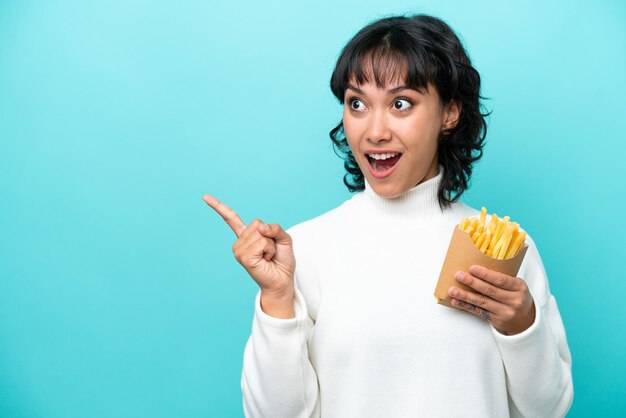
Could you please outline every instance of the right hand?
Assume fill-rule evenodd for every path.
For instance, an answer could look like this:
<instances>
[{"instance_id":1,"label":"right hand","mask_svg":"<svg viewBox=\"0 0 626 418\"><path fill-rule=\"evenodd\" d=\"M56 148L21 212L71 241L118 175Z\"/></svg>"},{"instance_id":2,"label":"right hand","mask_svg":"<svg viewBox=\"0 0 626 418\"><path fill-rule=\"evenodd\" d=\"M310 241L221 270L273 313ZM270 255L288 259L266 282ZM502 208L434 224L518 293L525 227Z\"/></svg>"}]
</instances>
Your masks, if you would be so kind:
<instances>
[{"instance_id":1,"label":"right hand","mask_svg":"<svg viewBox=\"0 0 626 418\"><path fill-rule=\"evenodd\" d=\"M260 219L256 219L247 226L233 210L209 194L203 196L203 200L221 216L230 227L238 238L232 248L234 255L237 260L256 282L264 293L279 298L284 296L288 298L294 294L294 275L296 262L293 250L292 239L278 224L263 224Z\"/></svg>"}]
</instances>

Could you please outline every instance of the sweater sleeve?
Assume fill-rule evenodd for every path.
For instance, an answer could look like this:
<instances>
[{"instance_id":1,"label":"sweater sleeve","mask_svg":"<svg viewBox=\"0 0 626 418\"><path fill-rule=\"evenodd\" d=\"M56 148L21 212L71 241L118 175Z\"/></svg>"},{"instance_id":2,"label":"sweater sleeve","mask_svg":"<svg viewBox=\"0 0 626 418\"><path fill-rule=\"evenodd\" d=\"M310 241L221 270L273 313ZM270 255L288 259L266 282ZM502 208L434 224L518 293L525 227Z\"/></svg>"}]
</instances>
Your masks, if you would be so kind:
<instances>
[{"instance_id":1,"label":"sweater sleeve","mask_svg":"<svg viewBox=\"0 0 626 418\"><path fill-rule=\"evenodd\" d=\"M298 286L296 269L294 308L295 317L288 319L275 318L262 311L260 303L260 291L256 294L255 309L251 334L245 347L241 383L243 398L243 408L246 417L251 418L275 417L280 418L300 418L319 417L319 387L316 373L309 359L308 343L314 324L308 312L304 297Z\"/></svg>"},{"instance_id":2,"label":"sweater sleeve","mask_svg":"<svg viewBox=\"0 0 626 418\"><path fill-rule=\"evenodd\" d=\"M492 326L492 331L500 350L506 371L507 386L512 417L564 417L572 404L573 398L573 383L571 371L572 360L564 328L555 297L551 295L544 267L534 241L528 236L529 247L518 275L526 281L535 304L535 321L528 329L516 335L508 336L501 334Z\"/></svg>"}]
</instances>

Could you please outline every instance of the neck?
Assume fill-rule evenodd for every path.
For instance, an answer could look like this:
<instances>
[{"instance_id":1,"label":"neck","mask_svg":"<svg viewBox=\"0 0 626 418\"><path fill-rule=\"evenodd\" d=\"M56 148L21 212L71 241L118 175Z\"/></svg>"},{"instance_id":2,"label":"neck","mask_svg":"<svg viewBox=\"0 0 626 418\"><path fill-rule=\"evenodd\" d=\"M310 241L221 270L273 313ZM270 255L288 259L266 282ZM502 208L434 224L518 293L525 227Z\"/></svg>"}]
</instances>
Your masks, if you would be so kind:
<instances>
[{"instance_id":1,"label":"neck","mask_svg":"<svg viewBox=\"0 0 626 418\"><path fill-rule=\"evenodd\" d=\"M362 212L368 221L381 221L385 223L418 224L433 221L446 215L449 209L442 210L439 204L438 195L438 189L443 176L443 168L440 164L438 174L434 177L416 185L403 194L399 196L391 198L383 197L375 193L375 192L365 178L365 188L362 194L361 199L364 203Z\"/></svg>"}]
</instances>

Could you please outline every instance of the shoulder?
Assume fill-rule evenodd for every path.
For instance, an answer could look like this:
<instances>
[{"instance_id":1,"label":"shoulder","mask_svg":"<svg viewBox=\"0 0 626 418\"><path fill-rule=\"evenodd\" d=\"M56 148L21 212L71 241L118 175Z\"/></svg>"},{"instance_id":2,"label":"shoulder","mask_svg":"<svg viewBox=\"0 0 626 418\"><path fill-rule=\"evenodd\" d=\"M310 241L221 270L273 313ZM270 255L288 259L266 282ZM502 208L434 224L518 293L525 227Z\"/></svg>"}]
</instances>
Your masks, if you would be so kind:
<instances>
[{"instance_id":1,"label":"shoulder","mask_svg":"<svg viewBox=\"0 0 626 418\"><path fill-rule=\"evenodd\" d=\"M311 238L330 231L336 231L338 227L344 224L346 219L349 218L348 209L351 205L353 200L352 198L345 201L339 205L325 212L310 219L297 223L285 230L293 238L304 239Z\"/></svg>"},{"instance_id":2,"label":"shoulder","mask_svg":"<svg viewBox=\"0 0 626 418\"><path fill-rule=\"evenodd\" d=\"M452 204L449 210L450 211L450 215L456 222L460 221L464 217L471 217L475 216L480 215L480 210L477 209L461 201L457 201Z\"/></svg>"},{"instance_id":3,"label":"shoulder","mask_svg":"<svg viewBox=\"0 0 626 418\"><path fill-rule=\"evenodd\" d=\"M355 209L356 211L355 198L359 195L354 195L335 207L324 212L312 218L297 223L285 230L291 236L293 244L293 249L296 255L300 260L311 259L318 259L321 254L332 254L335 247L345 238L351 236L355 225Z\"/></svg>"}]
</instances>

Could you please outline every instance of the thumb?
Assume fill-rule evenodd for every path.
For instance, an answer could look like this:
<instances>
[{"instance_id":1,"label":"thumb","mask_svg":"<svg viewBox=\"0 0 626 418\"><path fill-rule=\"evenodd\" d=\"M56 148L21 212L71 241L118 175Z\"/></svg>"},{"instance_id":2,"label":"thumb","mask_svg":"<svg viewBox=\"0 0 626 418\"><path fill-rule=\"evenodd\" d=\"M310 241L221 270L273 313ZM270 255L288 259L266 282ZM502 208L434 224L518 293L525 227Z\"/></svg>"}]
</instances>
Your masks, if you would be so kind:
<instances>
[{"instance_id":1,"label":"thumb","mask_svg":"<svg viewBox=\"0 0 626 418\"><path fill-rule=\"evenodd\" d=\"M263 224L259 226L259 231L265 236L273 238L277 244L284 244L291 245L292 241L290 235L285 232L278 224Z\"/></svg>"}]
</instances>

